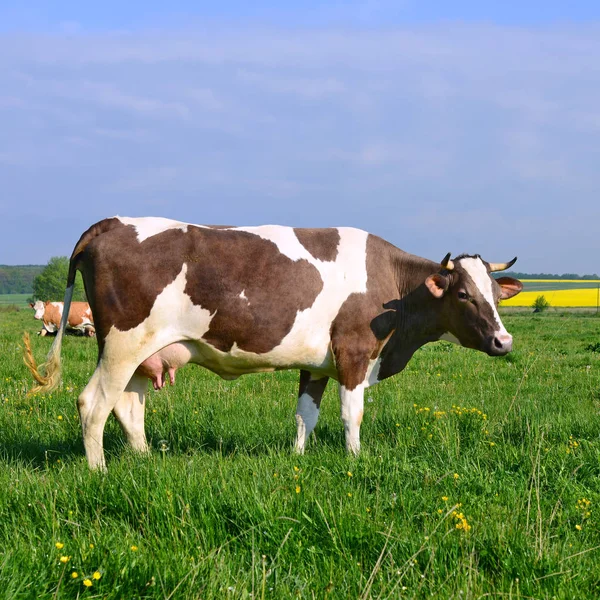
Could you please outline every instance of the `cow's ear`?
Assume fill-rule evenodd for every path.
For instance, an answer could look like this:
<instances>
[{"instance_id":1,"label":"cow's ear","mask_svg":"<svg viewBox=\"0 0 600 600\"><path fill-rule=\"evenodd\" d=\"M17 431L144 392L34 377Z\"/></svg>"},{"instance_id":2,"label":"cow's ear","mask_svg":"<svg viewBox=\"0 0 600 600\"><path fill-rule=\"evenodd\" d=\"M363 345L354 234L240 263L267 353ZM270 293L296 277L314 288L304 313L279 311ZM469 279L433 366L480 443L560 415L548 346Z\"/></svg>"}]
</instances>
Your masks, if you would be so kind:
<instances>
[{"instance_id":1,"label":"cow's ear","mask_svg":"<svg viewBox=\"0 0 600 600\"><path fill-rule=\"evenodd\" d=\"M426 279L425 284L433 296L437 298L441 298L447 290L449 286L449 281L447 277L438 273L431 275Z\"/></svg>"},{"instance_id":2,"label":"cow's ear","mask_svg":"<svg viewBox=\"0 0 600 600\"><path fill-rule=\"evenodd\" d=\"M502 277L495 280L500 285L501 289L501 294L500 299L507 299L512 297L516 295L521 292L523 288L523 284L519 280L509 277Z\"/></svg>"}]
</instances>

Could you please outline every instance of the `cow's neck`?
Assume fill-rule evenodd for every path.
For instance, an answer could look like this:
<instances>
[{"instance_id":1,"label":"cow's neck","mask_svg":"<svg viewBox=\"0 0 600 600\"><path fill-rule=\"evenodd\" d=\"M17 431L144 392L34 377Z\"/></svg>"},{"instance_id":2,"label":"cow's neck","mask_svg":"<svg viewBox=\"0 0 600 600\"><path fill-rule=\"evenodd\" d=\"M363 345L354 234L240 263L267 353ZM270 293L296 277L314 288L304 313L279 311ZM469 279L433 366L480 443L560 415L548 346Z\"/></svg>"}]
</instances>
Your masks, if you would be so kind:
<instances>
[{"instance_id":1,"label":"cow's neck","mask_svg":"<svg viewBox=\"0 0 600 600\"><path fill-rule=\"evenodd\" d=\"M439 264L400 251L394 261L398 294L398 299L390 303L396 314L396 327L389 341L381 353L382 361L379 378L383 379L399 372L404 368L416 350L428 342L436 340L445 332L442 322L442 313L439 299L434 298L425 285L426 278L441 269Z\"/></svg>"}]
</instances>

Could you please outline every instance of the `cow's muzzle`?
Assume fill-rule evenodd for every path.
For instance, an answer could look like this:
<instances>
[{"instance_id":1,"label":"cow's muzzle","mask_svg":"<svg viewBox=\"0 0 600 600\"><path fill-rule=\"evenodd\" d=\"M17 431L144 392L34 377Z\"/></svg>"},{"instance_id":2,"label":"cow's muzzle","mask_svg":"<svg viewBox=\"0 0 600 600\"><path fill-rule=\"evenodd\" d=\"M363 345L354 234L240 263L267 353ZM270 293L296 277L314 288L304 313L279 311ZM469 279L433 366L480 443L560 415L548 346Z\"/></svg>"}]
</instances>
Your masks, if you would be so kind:
<instances>
[{"instance_id":1,"label":"cow's muzzle","mask_svg":"<svg viewBox=\"0 0 600 600\"><path fill-rule=\"evenodd\" d=\"M501 356L509 353L512 349L512 345L513 339L511 335L507 333L497 333L486 339L486 346L485 351L491 356Z\"/></svg>"}]
</instances>

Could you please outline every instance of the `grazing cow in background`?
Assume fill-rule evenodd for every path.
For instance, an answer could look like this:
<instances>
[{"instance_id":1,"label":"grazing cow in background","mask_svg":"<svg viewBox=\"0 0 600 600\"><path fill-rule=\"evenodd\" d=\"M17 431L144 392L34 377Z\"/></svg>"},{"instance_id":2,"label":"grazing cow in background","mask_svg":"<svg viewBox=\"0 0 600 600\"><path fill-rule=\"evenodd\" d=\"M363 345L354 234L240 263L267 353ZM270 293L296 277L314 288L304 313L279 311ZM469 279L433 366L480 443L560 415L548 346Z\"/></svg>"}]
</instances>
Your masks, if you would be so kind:
<instances>
[{"instance_id":1,"label":"grazing cow in background","mask_svg":"<svg viewBox=\"0 0 600 600\"><path fill-rule=\"evenodd\" d=\"M503 270L515 263L488 263L478 255L462 255L451 261L449 254L439 263L408 254L376 236L355 228L302 229L278 226L241 227L201 226L160 218L114 217L98 222L83 233L71 256L64 306L70 306L76 271L80 269L95 320L99 352L97 368L77 400L87 458L91 468L104 468L103 433L107 416L113 411L133 447L146 452L144 417L147 376L160 388L167 372L172 379L177 368L191 361L231 380L243 374L284 369L300 369L296 448L300 453L317 422L322 394L330 377L338 381L347 450L357 454L365 388L401 371L416 350L428 342L444 339L499 357L512 349L512 338L503 325L497 310L498 301L521 292L522 283L509 277L494 279L490 272ZM66 320L65 315L43 370L38 370L30 351L26 361L40 385L31 392L48 392L59 384L61 342Z\"/></svg>"},{"instance_id":2,"label":"grazing cow in background","mask_svg":"<svg viewBox=\"0 0 600 600\"><path fill-rule=\"evenodd\" d=\"M43 336L57 331L63 314L64 302L44 302L39 300L29 305L35 310L34 318L42 321L42 329L38 334ZM92 313L88 302L72 302L69 309L67 327L80 331L91 337L95 332Z\"/></svg>"}]
</instances>

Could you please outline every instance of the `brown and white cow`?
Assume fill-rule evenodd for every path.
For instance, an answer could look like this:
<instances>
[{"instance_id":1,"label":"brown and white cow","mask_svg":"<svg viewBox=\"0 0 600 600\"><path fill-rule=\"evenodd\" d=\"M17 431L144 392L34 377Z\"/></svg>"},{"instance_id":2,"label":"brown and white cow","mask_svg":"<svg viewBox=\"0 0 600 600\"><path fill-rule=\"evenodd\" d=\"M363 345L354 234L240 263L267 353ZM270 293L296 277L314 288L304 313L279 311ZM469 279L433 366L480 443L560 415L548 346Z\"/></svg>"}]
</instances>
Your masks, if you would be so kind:
<instances>
[{"instance_id":1,"label":"brown and white cow","mask_svg":"<svg viewBox=\"0 0 600 600\"><path fill-rule=\"evenodd\" d=\"M42 321L42 329L38 334L42 336L56 332L60 324L64 307L64 302L38 301L29 305L35 310L34 318ZM88 302L72 302L69 309L67 325L68 327L82 332L91 337L95 332L92 313Z\"/></svg>"},{"instance_id":2,"label":"brown and white cow","mask_svg":"<svg viewBox=\"0 0 600 600\"><path fill-rule=\"evenodd\" d=\"M306 440L317 423L321 398L329 377L338 381L347 450L356 454L360 449L359 431L363 415L363 394L367 387L401 371L419 346L443 338L499 357L512 349L512 338L503 325L496 309L499 299L516 295L522 288L520 281L506 277L495 280L489 273L507 268L514 263L492 264L477 256L462 256L437 263L404 252L380 238L355 228L302 229L278 226L242 227L215 227L194 225L161 218L137 218L113 217L93 225L80 238L71 256L65 302L69 306L77 268L81 271L94 316L99 348L98 366L78 400L87 460L92 468L104 468L103 429L112 410L135 449L147 451L143 419L148 376L161 388L164 374L173 377L176 369L189 362L199 364L229 380L246 373L287 369L300 369L296 450L303 453ZM49 391L59 384L61 339L66 321L64 317L42 374L31 360L30 367L41 385L34 391Z\"/></svg>"}]
</instances>

